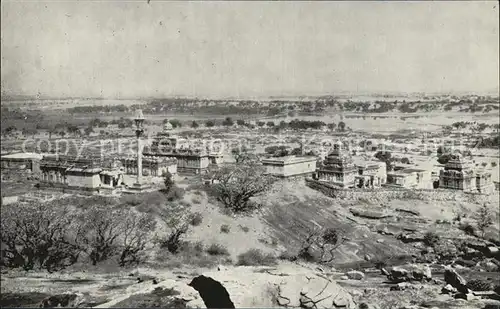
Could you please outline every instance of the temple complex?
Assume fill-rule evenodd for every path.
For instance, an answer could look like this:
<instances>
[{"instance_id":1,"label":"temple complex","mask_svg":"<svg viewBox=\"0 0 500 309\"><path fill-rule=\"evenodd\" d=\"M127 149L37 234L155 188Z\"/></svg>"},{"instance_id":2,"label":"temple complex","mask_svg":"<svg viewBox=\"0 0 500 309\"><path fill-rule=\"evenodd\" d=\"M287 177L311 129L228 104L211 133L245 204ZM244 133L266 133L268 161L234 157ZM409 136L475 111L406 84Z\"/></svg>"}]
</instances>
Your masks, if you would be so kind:
<instances>
[{"instance_id":1,"label":"temple complex","mask_svg":"<svg viewBox=\"0 0 500 309\"><path fill-rule=\"evenodd\" d=\"M491 193L494 189L493 183L491 177L491 173L474 170L471 163L459 155L454 155L445 165L443 170L440 171L439 180L439 188L451 189L456 190L460 190L468 192Z\"/></svg>"},{"instance_id":2,"label":"temple complex","mask_svg":"<svg viewBox=\"0 0 500 309\"><path fill-rule=\"evenodd\" d=\"M386 184L387 180L387 175L386 171L387 167L385 162L368 161L361 164L357 164L358 173L355 177L355 187L360 188L374 188L379 187Z\"/></svg>"},{"instance_id":3,"label":"temple complex","mask_svg":"<svg viewBox=\"0 0 500 309\"><path fill-rule=\"evenodd\" d=\"M146 176L161 177L167 172L173 175L177 174L177 161L175 158L155 157L147 157L142 159L142 175ZM125 158L121 160L124 170L125 174L130 175L137 175L137 158Z\"/></svg>"},{"instance_id":4,"label":"temple complex","mask_svg":"<svg viewBox=\"0 0 500 309\"><path fill-rule=\"evenodd\" d=\"M356 175L358 175L358 170L348 150L343 149L340 145L334 145L333 151L328 155L320 166L317 171L317 177L319 181L325 181L337 186L344 188L350 188L355 186Z\"/></svg>"},{"instance_id":5,"label":"temple complex","mask_svg":"<svg viewBox=\"0 0 500 309\"><path fill-rule=\"evenodd\" d=\"M150 146L145 146L143 154L145 158L165 158L176 159L177 163L177 172L180 174L203 174L207 172L209 165L213 164L218 165L223 162L223 156L221 151L215 147L204 146L202 142L198 145L190 143L186 139L173 136L167 131L158 133Z\"/></svg>"},{"instance_id":6,"label":"temple complex","mask_svg":"<svg viewBox=\"0 0 500 309\"><path fill-rule=\"evenodd\" d=\"M119 162L112 160L108 160L103 162L99 162L90 158L76 159L71 157L57 156L54 157L48 156L42 159L40 163L41 176L39 186L40 188L67 191L77 191L83 193L95 194L106 193L114 193L123 187L123 174Z\"/></svg>"}]
</instances>

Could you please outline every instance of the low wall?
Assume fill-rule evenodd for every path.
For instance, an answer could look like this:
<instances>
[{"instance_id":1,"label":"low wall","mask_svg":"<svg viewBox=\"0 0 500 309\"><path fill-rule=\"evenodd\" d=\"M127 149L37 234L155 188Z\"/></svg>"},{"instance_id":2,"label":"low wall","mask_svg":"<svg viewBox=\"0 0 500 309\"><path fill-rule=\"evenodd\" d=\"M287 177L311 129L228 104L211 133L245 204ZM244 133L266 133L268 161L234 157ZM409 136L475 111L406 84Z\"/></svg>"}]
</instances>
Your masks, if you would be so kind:
<instances>
[{"instance_id":1,"label":"low wall","mask_svg":"<svg viewBox=\"0 0 500 309\"><path fill-rule=\"evenodd\" d=\"M19 198L18 196L6 196L1 198L1 204L3 205L7 205L12 204L18 202Z\"/></svg>"},{"instance_id":2,"label":"low wall","mask_svg":"<svg viewBox=\"0 0 500 309\"><path fill-rule=\"evenodd\" d=\"M435 189L415 189L393 188L384 187L372 189L346 188L339 188L326 183L307 178L306 181L306 185L313 189L319 191L328 196L341 199L356 200L362 199L371 200L404 199L412 199L434 201L466 201L472 203L483 201L491 199L488 195L477 193L470 193L457 190Z\"/></svg>"}]
</instances>

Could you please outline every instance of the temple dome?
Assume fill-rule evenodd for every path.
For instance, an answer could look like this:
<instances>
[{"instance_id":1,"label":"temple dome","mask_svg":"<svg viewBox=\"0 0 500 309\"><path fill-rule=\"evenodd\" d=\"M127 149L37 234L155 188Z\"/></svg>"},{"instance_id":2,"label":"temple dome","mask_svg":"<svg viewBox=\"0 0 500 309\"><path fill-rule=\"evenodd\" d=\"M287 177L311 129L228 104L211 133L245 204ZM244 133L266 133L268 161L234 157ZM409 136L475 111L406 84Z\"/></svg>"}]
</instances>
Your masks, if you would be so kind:
<instances>
[{"instance_id":1,"label":"temple dome","mask_svg":"<svg viewBox=\"0 0 500 309\"><path fill-rule=\"evenodd\" d=\"M445 165L445 169L448 170L457 170L461 171L462 170L466 170L471 168L471 163L459 154L454 154L451 158Z\"/></svg>"}]
</instances>

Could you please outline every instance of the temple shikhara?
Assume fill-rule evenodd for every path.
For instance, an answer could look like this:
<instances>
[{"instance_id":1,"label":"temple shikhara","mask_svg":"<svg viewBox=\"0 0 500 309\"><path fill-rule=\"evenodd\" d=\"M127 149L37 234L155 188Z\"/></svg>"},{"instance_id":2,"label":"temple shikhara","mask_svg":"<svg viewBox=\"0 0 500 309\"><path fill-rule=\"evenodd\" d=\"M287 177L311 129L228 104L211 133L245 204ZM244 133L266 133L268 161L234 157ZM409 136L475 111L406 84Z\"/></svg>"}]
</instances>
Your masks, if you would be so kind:
<instances>
[{"instance_id":1,"label":"temple shikhara","mask_svg":"<svg viewBox=\"0 0 500 309\"><path fill-rule=\"evenodd\" d=\"M440 171L439 180L439 188L451 189L456 190L461 190L467 192L489 193L495 190L491 177L491 173L473 169L472 163L468 161L460 155L454 155L445 165L443 170Z\"/></svg>"}]
</instances>

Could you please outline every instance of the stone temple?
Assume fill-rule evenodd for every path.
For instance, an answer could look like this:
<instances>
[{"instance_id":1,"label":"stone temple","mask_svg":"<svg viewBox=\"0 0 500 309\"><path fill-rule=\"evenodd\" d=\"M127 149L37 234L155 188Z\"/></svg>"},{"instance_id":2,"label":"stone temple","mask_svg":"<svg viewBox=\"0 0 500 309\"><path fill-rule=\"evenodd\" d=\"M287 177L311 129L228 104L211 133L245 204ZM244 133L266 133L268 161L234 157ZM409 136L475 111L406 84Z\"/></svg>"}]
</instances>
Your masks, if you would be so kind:
<instances>
[{"instance_id":1,"label":"stone temple","mask_svg":"<svg viewBox=\"0 0 500 309\"><path fill-rule=\"evenodd\" d=\"M339 145L334 145L334 149L325 159L317 171L317 177L319 181L325 181L343 188L354 187L356 178L358 174L358 169L348 151Z\"/></svg>"},{"instance_id":2,"label":"stone temple","mask_svg":"<svg viewBox=\"0 0 500 309\"><path fill-rule=\"evenodd\" d=\"M439 180L439 188L458 190L468 192L491 193L494 189L491 177L491 173L475 170L470 162L469 162L464 158L459 155L454 155L445 165L443 170L440 171Z\"/></svg>"}]
</instances>

